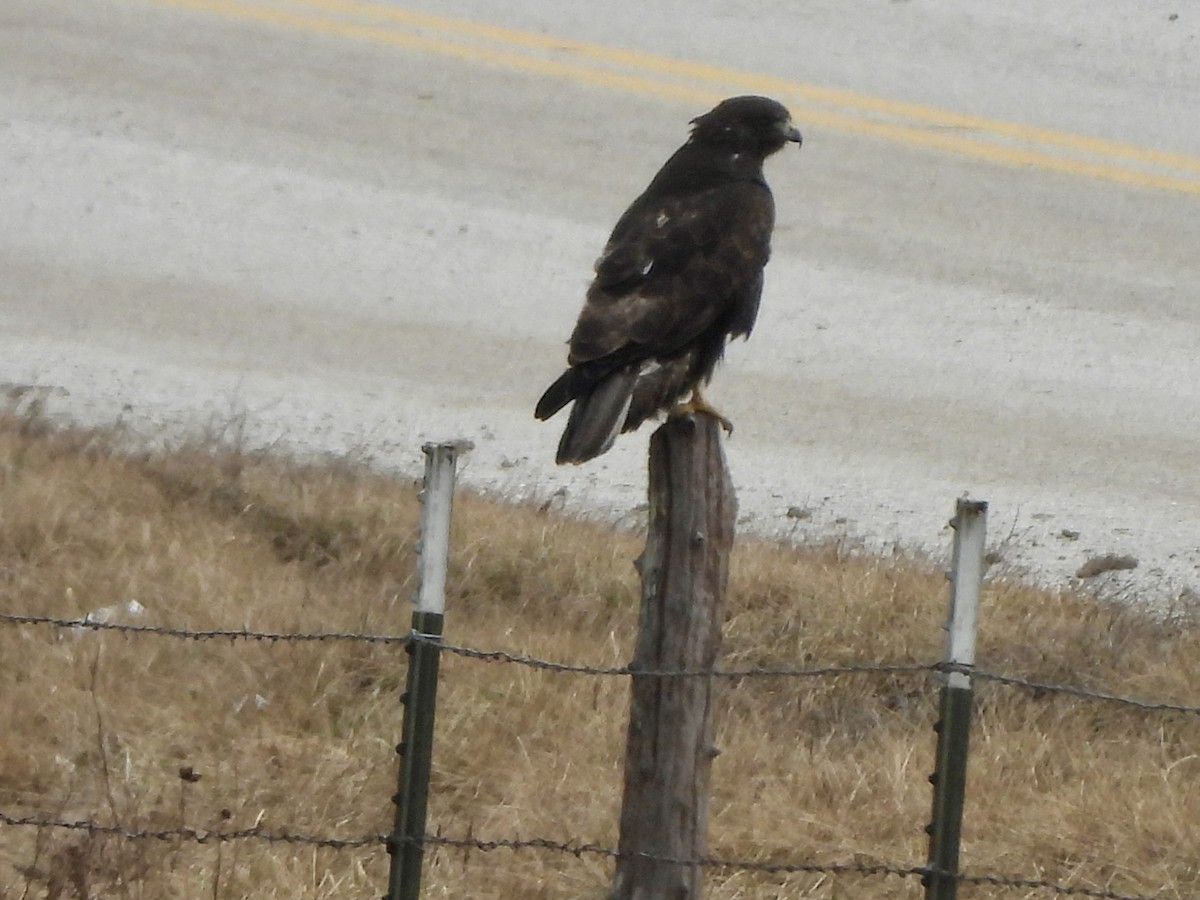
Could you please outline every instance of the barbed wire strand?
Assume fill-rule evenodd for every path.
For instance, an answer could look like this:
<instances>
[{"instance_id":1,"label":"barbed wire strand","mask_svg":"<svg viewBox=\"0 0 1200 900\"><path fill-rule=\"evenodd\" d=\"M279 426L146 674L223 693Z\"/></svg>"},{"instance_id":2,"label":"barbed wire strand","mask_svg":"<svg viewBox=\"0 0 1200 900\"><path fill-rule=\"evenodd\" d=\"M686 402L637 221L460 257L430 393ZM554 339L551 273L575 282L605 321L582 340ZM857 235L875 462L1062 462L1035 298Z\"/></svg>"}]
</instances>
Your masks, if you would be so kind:
<instances>
[{"instance_id":1,"label":"barbed wire strand","mask_svg":"<svg viewBox=\"0 0 1200 900\"><path fill-rule=\"evenodd\" d=\"M151 829L128 828L117 825L106 825L89 820L52 819L35 816L15 817L0 811L0 824L12 826L29 826L43 828L57 828L81 831L93 834L119 837L130 840L191 841L199 844L216 843L253 839L269 843L301 844L336 849L354 848L386 842L386 835L370 835L347 838L317 836L288 831L270 831L257 827L227 831L179 826L173 828Z\"/></svg>"},{"instance_id":2,"label":"barbed wire strand","mask_svg":"<svg viewBox=\"0 0 1200 900\"><path fill-rule=\"evenodd\" d=\"M816 874L914 877L924 877L935 872L927 866L905 867L883 863L868 864L856 863L776 863L708 857L697 860L667 857L643 853L623 854L612 848L594 844L555 841L548 839L515 839L485 840L470 838L451 838L427 835L422 843L488 852L498 849L540 849L577 855L592 854L614 859L635 857L687 866L698 864L705 867L752 871L768 874ZM1092 897L1102 900L1158 900L1154 895L1130 895L1104 889L1070 885L1046 879L985 873L952 875L959 882L991 884L995 886L1046 889L1058 894Z\"/></svg>"},{"instance_id":3,"label":"barbed wire strand","mask_svg":"<svg viewBox=\"0 0 1200 900\"><path fill-rule=\"evenodd\" d=\"M193 630L177 627L109 622L100 620L0 613L0 625L45 625L61 629L103 631L203 640L224 638L274 642L360 641L381 644L437 644L444 652L481 661L514 664L547 671L607 676L688 677L816 677L860 673L905 673L937 671L941 663L855 664L809 668L783 667L751 667L727 670L637 670L627 666L599 666L563 663L504 651L479 649L446 643L434 636L411 632L401 635L354 632L273 632L238 629Z\"/></svg>"},{"instance_id":4,"label":"barbed wire strand","mask_svg":"<svg viewBox=\"0 0 1200 900\"><path fill-rule=\"evenodd\" d=\"M897 663L832 665L812 668L755 666L737 669L689 670L673 670L665 671L636 669L629 666L600 667L583 664L568 664L502 651L486 651L441 642L442 651L482 661L515 664L541 670L594 675L663 677L709 677L732 678L757 677L817 677L867 673L900 674L938 671L944 665L939 662ZM429 640L422 635L416 640Z\"/></svg>"},{"instance_id":5,"label":"barbed wire strand","mask_svg":"<svg viewBox=\"0 0 1200 900\"><path fill-rule=\"evenodd\" d=\"M514 851L535 850L564 853L579 857L590 855L611 859L640 858L684 866L697 865L717 869L734 869L765 874L816 874L873 876L924 877L934 872L926 866L901 866L884 863L780 863L712 857L685 859L642 853L623 853L601 844L540 838L524 839L496 839L458 838L428 834L419 844L430 846L487 852L505 849ZM312 835L287 830L270 831L257 827L227 831L189 828L185 826L161 829L133 829L85 820L52 819L35 816L16 817L0 812L0 825L79 830L92 834L120 837L128 840L190 841L198 844L221 843L242 840L256 840L268 843L298 844L341 850L375 845L388 846L389 835L378 833L346 838ZM953 875L960 882L990 884L994 886L1049 890L1057 894L1098 898L1102 900L1157 900L1153 896L1124 894L1104 889L1065 884L1046 879L985 873Z\"/></svg>"},{"instance_id":6,"label":"barbed wire strand","mask_svg":"<svg viewBox=\"0 0 1200 900\"><path fill-rule=\"evenodd\" d=\"M393 635L358 632L274 632L245 629L225 629L197 630L175 627L111 622L88 618L76 619L31 615L0 613L0 624L23 625L46 625L62 629L101 631L164 636L193 640L228 639L273 642L303 642L344 641L383 644L409 644L418 639L413 634Z\"/></svg>"},{"instance_id":7,"label":"barbed wire strand","mask_svg":"<svg viewBox=\"0 0 1200 900\"><path fill-rule=\"evenodd\" d=\"M1006 685L1039 691L1069 695L1084 699L1098 700L1131 706L1150 711L1162 711L1200 714L1200 706L1148 701L1131 697L1077 687L1029 680L981 669L968 671L973 677Z\"/></svg>"},{"instance_id":8,"label":"barbed wire strand","mask_svg":"<svg viewBox=\"0 0 1200 900\"><path fill-rule=\"evenodd\" d=\"M1009 876L990 874L959 874L956 879L961 883L986 884L1002 887L1048 890L1056 894L1101 898L1101 900L1159 900L1158 895L1130 895L1106 889L1064 884L1046 879Z\"/></svg>"},{"instance_id":9,"label":"barbed wire strand","mask_svg":"<svg viewBox=\"0 0 1200 900\"><path fill-rule=\"evenodd\" d=\"M602 675L644 675L654 677L702 677L707 676L733 678L764 676L773 677L823 677L853 674L905 674L925 672L961 672L977 678L1011 686L1127 705L1150 711L1171 711L1200 715L1200 706L1150 701L1072 686L1035 681L944 661L932 662L866 664L846 664L807 668L787 667L751 667L743 669L714 670L638 671L627 666L613 667L596 667L580 664L565 664L502 651L488 651L442 643L442 651L484 661L516 664L549 671ZM435 640L422 635L414 640Z\"/></svg>"},{"instance_id":10,"label":"barbed wire strand","mask_svg":"<svg viewBox=\"0 0 1200 900\"><path fill-rule=\"evenodd\" d=\"M194 640L225 639L270 642L310 642L339 641L394 645L438 643L444 652L475 660L519 665L545 671L603 676L752 678L757 677L833 677L856 674L905 674L960 671L982 680L1019 688L1129 706L1148 711L1200 714L1200 706L1152 701L1074 686L1043 682L945 662L931 662L830 665L810 668L757 666L737 669L655 671L634 669L629 666L599 666L563 663L500 650L485 650L441 642L436 637L412 632L400 635L363 632L275 632L240 629L195 630L176 627L109 622L99 620L0 613L0 625L46 625L60 629L106 631L164 636Z\"/></svg>"},{"instance_id":11,"label":"barbed wire strand","mask_svg":"<svg viewBox=\"0 0 1200 900\"><path fill-rule=\"evenodd\" d=\"M904 867L883 863L778 863L710 857L686 859L641 852L622 852L617 849L597 844L539 838L529 839L498 839L452 838L439 835L426 835L421 844L489 852L501 849L516 850L531 849L565 853L576 856L593 855L615 860L635 858L683 866L699 865L706 868L733 869L771 874L831 874L838 875L857 874L867 876L892 875L903 877L923 876L932 871L925 867ZM1152 898L1136 898L1136 900L1152 900Z\"/></svg>"}]
</instances>

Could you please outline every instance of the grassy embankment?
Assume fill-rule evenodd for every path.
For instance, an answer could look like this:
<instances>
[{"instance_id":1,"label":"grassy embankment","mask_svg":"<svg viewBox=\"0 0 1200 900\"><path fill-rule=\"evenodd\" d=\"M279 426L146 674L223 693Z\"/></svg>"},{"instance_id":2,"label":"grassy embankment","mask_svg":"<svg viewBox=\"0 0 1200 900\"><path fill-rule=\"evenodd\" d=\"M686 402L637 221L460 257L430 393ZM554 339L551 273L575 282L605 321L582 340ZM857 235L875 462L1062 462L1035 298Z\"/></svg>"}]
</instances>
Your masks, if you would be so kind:
<instances>
[{"instance_id":1,"label":"grassy embankment","mask_svg":"<svg viewBox=\"0 0 1200 900\"><path fill-rule=\"evenodd\" d=\"M6 626L0 628L0 810L147 828L262 828L347 837L385 831L390 822L405 654L397 647L347 643L199 642ZM145 612L123 620L185 627L400 633L407 629L417 511L414 486L347 463L309 465L202 446L144 455L117 452L108 434L44 430L35 420L0 419L0 611L73 617L136 600ZM1125 891L1186 898L1200 892L1194 849L1200 845L1200 716L1158 714L987 684L982 690L973 739L963 862L966 869L1053 878ZM853 676L821 680L743 679L721 689L710 848L718 856L755 860L919 864L924 860L936 693L929 676ZM449 656L444 661L430 829L452 836L570 839L614 844L627 687L623 678L567 675ZM635 627L638 536L463 495L457 505L446 638L454 643L602 666L627 661ZM794 549L745 540L735 552L723 664L728 667L932 660L940 655L946 588L942 574L918 559L859 557L834 546ZM388 859L381 848L333 850L247 840L223 845L129 840L64 830L0 827L0 896L16 898L379 897ZM1185 615L1165 623L1131 610L1001 582L987 586L981 624L979 663L994 670L1182 703L1200 703L1200 631ZM430 853L427 897L601 899L612 863L593 856L501 851ZM716 870L708 881L710 898L919 897L917 879L765 875ZM1048 892L971 886L969 897L1042 897Z\"/></svg>"}]
</instances>

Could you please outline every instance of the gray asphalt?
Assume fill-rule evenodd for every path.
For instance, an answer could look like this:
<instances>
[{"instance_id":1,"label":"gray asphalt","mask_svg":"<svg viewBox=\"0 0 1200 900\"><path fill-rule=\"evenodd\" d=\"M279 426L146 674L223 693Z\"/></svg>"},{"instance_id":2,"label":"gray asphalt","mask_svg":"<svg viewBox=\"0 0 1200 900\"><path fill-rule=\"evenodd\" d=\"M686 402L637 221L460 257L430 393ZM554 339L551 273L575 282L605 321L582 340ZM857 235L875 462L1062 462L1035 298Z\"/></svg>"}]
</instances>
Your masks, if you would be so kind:
<instances>
[{"instance_id":1,"label":"gray asphalt","mask_svg":"<svg viewBox=\"0 0 1200 900\"><path fill-rule=\"evenodd\" d=\"M702 104L358 36L152 2L7 0L0 21L0 382L52 388L51 409L88 421L122 420L150 435L243 420L251 440L307 451L355 452L381 464L416 472L420 441L462 435L477 442L465 476L475 485L516 499L560 495L568 508L622 518L642 500L645 434L625 438L609 456L580 470L552 466L557 427L532 421L532 402L557 373L591 267L612 222L679 142ZM1007 562L1058 584L1094 553L1130 553L1142 561L1136 573L1111 576L1111 589L1165 596L1200 582L1200 419L1193 414L1198 394L1200 194L994 162L803 121L806 145L769 162L780 218L759 328L749 343L732 346L712 395L738 425L728 447L747 529L806 538L846 532L871 544L945 547L944 522L961 492L992 501L992 537ZM1200 156L1200 65L1191 22L1139 3L1078 21L1091 56L1036 56L1034 49L1070 39L1073 18L1021 32L1022 4L972 22L935 20L903 3L886 4L886 20L856 27L864 55L831 51L839 7L760 10L780 25L750 34L701 7L687 36L652 16L626 44L608 17L527 3L510 5L492 21L522 29L795 78L784 62L807 26L822 39L803 80ZM1008 78L1002 86L957 38L987 39ZM900 64L904 42L887 33L929 44L919 76ZM336 21L379 21L341 10ZM295 12L288 0L254 7ZM487 18L464 2L457 15ZM886 77L889 63L911 83Z\"/></svg>"}]
</instances>

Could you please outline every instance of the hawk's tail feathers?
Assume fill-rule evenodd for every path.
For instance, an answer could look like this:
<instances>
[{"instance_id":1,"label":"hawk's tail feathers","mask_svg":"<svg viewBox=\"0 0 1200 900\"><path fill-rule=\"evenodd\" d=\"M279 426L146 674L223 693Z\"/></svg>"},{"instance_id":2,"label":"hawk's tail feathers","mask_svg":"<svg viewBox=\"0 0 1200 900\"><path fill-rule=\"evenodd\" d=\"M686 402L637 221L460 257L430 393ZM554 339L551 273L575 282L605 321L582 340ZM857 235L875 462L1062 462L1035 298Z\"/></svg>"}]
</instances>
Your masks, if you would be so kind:
<instances>
[{"instance_id":1,"label":"hawk's tail feathers","mask_svg":"<svg viewBox=\"0 0 1200 900\"><path fill-rule=\"evenodd\" d=\"M623 426L629 409L638 375L638 366L634 365L613 372L577 396L559 445L556 457L557 464L578 464L594 458L609 450ZM553 385L547 395L555 389Z\"/></svg>"},{"instance_id":2,"label":"hawk's tail feathers","mask_svg":"<svg viewBox=\"0 0 1200 900\"><path fill-rule=\"evenodd\" d=\"M545 420L553 416L575 397L583 387L578 368L569 368L557 379L552 383L539 400L535 409L535 418L539 420Z\"/></svg>"}]
</instances>

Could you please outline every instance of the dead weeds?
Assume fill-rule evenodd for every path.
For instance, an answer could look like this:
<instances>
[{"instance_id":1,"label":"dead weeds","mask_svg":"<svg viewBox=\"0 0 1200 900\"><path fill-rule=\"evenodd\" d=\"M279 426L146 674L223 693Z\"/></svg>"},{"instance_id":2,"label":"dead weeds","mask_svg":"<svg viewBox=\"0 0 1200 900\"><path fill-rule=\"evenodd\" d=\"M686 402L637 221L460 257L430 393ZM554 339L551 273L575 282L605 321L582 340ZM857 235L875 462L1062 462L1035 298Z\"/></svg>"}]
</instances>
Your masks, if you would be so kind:
<instances>
[{"instance_id":1,"label":"dead weeds","mask_svg":"<svg viewBox=\"0 0 1200 900\"><path fill-rule=\"evenodd\" d=\"M10 814L93 821L130 830L252 828L346 838L383 832L390 826L405 654L394 644L197 641L7 625L0 628L0 808ZM114 434L30 426L26 418L0 419L0 610L196 628L403 633L408 629L417 518L415 486L347 463L302 464L233 447L199 445L148 454L124 448ZM973 732L963 866L1168 898L1199 891L1200 795L1192 788L1200 762L1200 720L984 682ZM722 684L710 828L713 855L765 862L923 863L937 685L925 674L890 673L818 679L740 678ZM623 678L556 673L447 655L443 665L430 830L444 835L615 843L627 688ZM596 666L621 665L631 653L636 617L637 536L465 495L457 500L447 622L449 642ZM734 559L723 662L726 668L930 661L940 657L947 588L942 574L920 558L863 556L835 545L800 549L744 540ZM0 896L29 898L334 897L379 895L388 858L380 846L340 850L282 843L134 840L57 828L5 827L0 845ZM986 588L979 646L980 666L1025 677L1186 704L1199 702L1197 625L1187 607L1165 620L1136 609L998 580ZM426 897L602 898L612 864L600 857L537 852L429 853ZM917 879L776 875L714 869L707 890L712 898L920 897ZM1036 897L1046 892L972 885L971 897Z\"/></svg>"}]
</instances>

